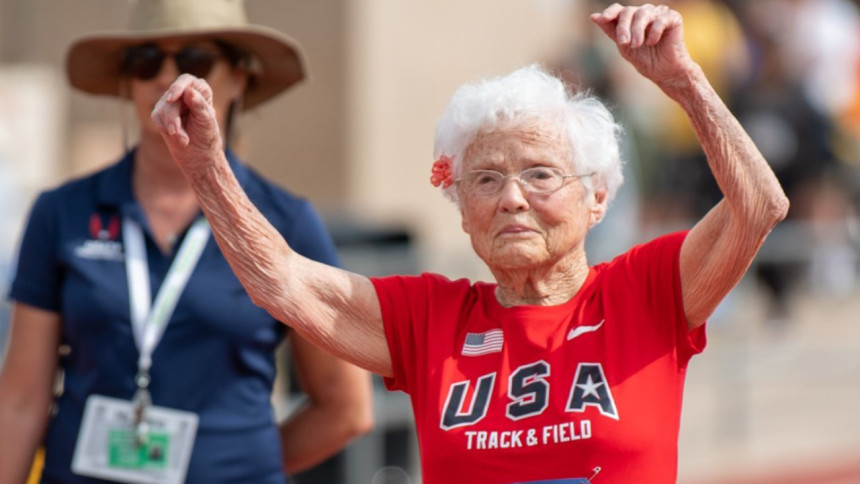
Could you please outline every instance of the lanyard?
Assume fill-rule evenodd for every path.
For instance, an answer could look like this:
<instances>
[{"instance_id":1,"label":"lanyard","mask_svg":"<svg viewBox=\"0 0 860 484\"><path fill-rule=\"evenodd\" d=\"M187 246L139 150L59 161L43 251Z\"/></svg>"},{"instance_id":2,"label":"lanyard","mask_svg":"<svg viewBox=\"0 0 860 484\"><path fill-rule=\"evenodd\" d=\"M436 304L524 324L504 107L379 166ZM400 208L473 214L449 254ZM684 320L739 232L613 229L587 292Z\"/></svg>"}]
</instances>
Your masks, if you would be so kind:
<instances>
[{"instance_id":1,"label":"lanyard","mask_svg":"<svg viewBox=\"0 0 860 484\"><path fill-rule=\"evenodd\" d=\"M160 340L179 299L201 255L210 235L210 228L205 218L201 217L194 222L180 248L155 298L151 304L148 266L143 235L140 225L126 217L123 221L123 229L127 275L130 298L130 310L134 336L139 352L138 366L141 371L148 371L151 365L152 353Z\"/></svg>"},{"instance_id":2,"label":"lanyard","mask_svg":"<svg viewBox=\"0 0 860 484\"><path fill-rule=\"evenodd\" d=\"M137 382L138 390L135 396L136 406L140 414L152 403L147 389L149 382L149 372L152 362L152 355L163 334L180 296L201 256L211 232L208 222L204 217L198 218L189 230L153 302L151 297L148 266L143 232L139 224L125 216L123 220L123 241L125 249L126 272L129 291L130 313L134 338L139 351ZM138 424L142 417L138 415Z\"/></svg>"}]
</instances>

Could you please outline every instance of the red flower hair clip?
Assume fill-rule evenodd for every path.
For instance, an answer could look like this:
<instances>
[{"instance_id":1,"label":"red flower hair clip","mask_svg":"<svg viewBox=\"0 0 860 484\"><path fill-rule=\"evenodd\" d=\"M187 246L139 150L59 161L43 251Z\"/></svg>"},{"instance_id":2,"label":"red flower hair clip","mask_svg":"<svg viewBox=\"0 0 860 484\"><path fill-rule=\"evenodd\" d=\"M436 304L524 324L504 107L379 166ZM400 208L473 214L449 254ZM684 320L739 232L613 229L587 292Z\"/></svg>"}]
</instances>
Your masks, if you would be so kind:
<instances>
[{"instance_id":1,"label":"red flower hair clip","mask_svg":"<svg viewBox=\"0 0 860 484\"><path fill-rule=\"evenodd\" d=\"M432 174L430 180L433 186L439 187L440 185L444 190L453 184L452 167L453 158L446 156L442 156L437 160L435 161L432 167Z\"/></svg>"}]
</instances>

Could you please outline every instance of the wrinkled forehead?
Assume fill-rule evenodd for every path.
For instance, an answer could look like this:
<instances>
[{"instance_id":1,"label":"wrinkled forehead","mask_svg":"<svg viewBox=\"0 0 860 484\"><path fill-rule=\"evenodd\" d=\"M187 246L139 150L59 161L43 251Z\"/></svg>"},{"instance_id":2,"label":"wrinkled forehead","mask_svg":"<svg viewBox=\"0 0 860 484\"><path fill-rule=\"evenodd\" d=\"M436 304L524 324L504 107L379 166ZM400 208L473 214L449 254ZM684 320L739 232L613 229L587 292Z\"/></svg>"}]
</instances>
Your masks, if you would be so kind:
<instances>
[{"instance_id":1,"label":"wrinkled forehead","mask_svg":"<svg viewBox=\"0 0 860 484\"><path fill-rule=\"evenodd\" d=\"M502 124L478 133L464 151L463 170L499 167L511 167L516 166L522 169L528 167L518 165L527 164L531 165L542 164L559 166L570 165L572 152L569 137L565 129L558 124L539 120L531 120L514 124Z\"/></svg>"}]
</instances>

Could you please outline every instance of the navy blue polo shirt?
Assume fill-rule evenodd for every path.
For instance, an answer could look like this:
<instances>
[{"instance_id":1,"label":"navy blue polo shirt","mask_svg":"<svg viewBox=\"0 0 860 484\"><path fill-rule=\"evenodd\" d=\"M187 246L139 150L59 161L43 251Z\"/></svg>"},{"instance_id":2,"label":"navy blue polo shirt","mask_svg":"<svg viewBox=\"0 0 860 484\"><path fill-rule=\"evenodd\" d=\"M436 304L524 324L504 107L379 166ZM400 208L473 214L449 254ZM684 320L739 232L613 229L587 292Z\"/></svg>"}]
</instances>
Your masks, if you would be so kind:
<instances>
[{"instance_id":1,"label":"navy blue polo shirt","mask_svg":"<svg viewBox=\"0 0 860 484\"><path fill-rule=\"evenodd\" d=\"M20 250L20 255L10 297L19 302L62 314L62 342L71 349L60 361L66 380L45 438L46 460L42 483L78 483L101 482L71 474L71 461L87 396L95 394L131 400L134 393L138 351L133 340L121 229L123 216L137 220L144 229L152 295L156 295L175 254L165 255L156 246L140 206L134 199L132 189L133 151L111 167L41 194L32 209ZM275 372L274 352L287 328L252 303L211 237L153 354L150 390L155 405L190 411L199 415L199 428L186 481L190 483L240 482L245 483L284 483L280 441L270 401ZM321 220L308 201L292 195L263 179L228 152L229 163L251 200L297 252L323 263L338 264L334 246Z\"/></svg>"}]
</instances>

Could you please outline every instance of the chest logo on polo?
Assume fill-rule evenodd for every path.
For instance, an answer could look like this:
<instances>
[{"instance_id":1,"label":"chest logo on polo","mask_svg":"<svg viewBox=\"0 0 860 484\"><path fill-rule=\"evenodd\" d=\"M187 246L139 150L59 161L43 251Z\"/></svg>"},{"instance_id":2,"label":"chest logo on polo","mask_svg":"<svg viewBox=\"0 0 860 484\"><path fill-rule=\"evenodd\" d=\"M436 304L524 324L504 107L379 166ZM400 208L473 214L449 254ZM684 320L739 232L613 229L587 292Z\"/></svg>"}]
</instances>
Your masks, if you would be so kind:
<instances>
[{"instance_id":1,"label":"chest logo on polo","mask_svg":"<svg viewBox=\"0 0 860 484\"><path fill-rule=\"evenodd\" d=\"M88 230L90 238L85 240L73 250L76 256L85 259L96 260L123 261L123 256L122 245L119 239L121 225L119 216L116 213L105 216L95 211L90 217L88 226Z\"/></svg>"}]
</instances>

